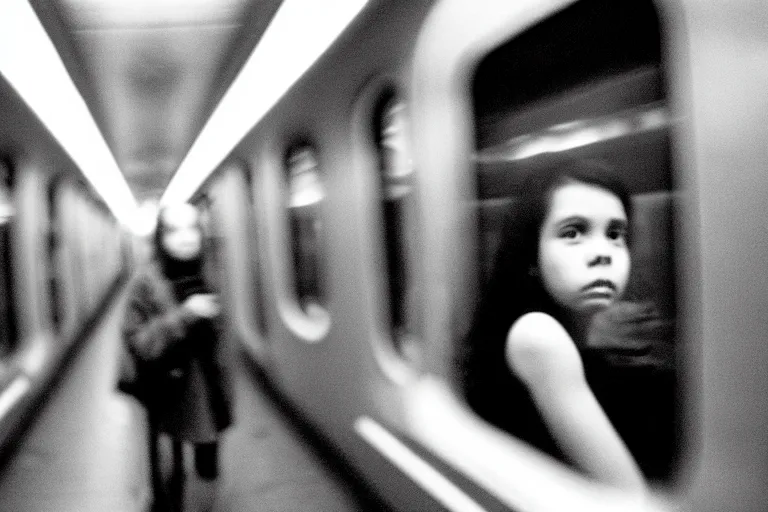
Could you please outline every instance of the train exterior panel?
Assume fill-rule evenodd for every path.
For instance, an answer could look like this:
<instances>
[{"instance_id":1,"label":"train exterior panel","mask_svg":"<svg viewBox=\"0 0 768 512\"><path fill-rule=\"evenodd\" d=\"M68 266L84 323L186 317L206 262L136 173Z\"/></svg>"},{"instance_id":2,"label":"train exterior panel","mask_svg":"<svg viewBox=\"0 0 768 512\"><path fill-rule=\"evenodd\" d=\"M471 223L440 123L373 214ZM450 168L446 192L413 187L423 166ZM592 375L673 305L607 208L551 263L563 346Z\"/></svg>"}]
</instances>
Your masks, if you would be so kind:
<instances>
[{"instance_id":1,"label":"train exterior panel","mask_svg":"<svg viewBox=\"0 0 768 512\"><path fill-rule=\"evenodd\" d=\"M397 510L765 510L767 410L760 399L768 387L765 303L768 287L762 270L768 250L761 212L766 201L765 94L768 78L761 59L768 49L764 34L768 8L751 1L656 0L615 3L607 0L520 0L516 2L449 0L371 0L351 25L241 141L194 195L211 237L212 269L223 296L230 333L291 405ZM673 364L680 386L673 420L678 438L670 474L651 482L649 494L640 496L596 482L517 438L484 417L465 398L458 364L499 243L502 222L520 198L522 178L566 156L607 156L620 162L638 217L634 291L657 300L673 326ZM21 395L45 382L126 268L124 238L60 149L0 79L0 112L18 122L0 125L0 157L7 146L12 169L0 186L14 193L14 224L1 241L13 240L12 269L0 281L18 302L23 315L4 325L10 343L3 347L9 373L7 388ZM62 176L46 211L46 185L53 175ZM52 266L52 275L32 268Z\"/></svg>"},{"instance_id":2,"label":"train exterior panel","mask_svg":"<svg viewBox=\"0 0 768 512\"><path fill-rule=\"evenodd\" d=\"M31 418L37 405L46 395L67 361L112 294L127 275L130 255L122 251L125 243L130 240L128 232L117 223L98 197L85 183L82 175L66 153L4 79L0 76L0 112L4 121L0 124L0 203L0 237L2 298L2 339L0 343L0 452L4 455L12 451L16 438Z\"/></svg>"}]
</instances>

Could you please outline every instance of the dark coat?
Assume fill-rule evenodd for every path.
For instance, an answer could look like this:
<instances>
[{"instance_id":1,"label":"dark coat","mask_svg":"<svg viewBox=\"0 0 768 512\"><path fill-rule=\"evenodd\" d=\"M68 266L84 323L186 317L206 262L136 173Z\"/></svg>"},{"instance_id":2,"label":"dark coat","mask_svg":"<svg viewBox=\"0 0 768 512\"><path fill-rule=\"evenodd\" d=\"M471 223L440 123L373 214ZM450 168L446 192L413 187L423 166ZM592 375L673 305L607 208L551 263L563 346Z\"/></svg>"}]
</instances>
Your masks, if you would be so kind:
<instances>
[{"instance_id":1,"label":"dark coat","mask_svg":"<svg viewBox=\"0 0 768 512\"><path fill-rule=\"evenodd\" d=\"M178 438L194 442L212 442L220 432L232 423L232 386L227 372L226 355L218 321L214 326L212 339L203 342L193 341L189 334L201 320L181 307L174 295L170 282L163 274L158 263L154 262L146 266L135 279L128 299L122 329L123 341L139 362L140 377L147 380L156 392L150 392L144 404L160 429Z\"/></svg>"}]
</instances>

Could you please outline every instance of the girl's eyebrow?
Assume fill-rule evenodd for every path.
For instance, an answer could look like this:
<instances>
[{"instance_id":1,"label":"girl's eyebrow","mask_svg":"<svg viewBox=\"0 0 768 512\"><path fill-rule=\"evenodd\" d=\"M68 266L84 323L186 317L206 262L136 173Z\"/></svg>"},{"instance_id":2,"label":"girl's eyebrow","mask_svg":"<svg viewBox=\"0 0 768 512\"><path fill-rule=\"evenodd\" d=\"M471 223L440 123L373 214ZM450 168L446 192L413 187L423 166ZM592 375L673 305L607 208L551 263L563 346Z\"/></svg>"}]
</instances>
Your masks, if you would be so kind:
<instances>
[{"instance_id":1,"label":"girl's eyebrow","mask_svg":"<svg viewBox=\"0 0 768 512\"><path fill-rule=\"evenodd\" d=\"M556 223L556 226L560 226L565 225L576 222L586 222L586 218L583 216L577 215L573 215L561 220Z\"/></svg>"},{"instance_id":2,"label":"girl's eyebrow","mask_svg":"<svg viewBox=\"0 0 768 512\"><path fill-rule=\"evenodd\" d=\"M619 227L625 229L627 229L629 225L627 220L626 219L616 218L617 219L612 219L609 223L609 227L614 228Z\"/></svg>"}]
</instances>

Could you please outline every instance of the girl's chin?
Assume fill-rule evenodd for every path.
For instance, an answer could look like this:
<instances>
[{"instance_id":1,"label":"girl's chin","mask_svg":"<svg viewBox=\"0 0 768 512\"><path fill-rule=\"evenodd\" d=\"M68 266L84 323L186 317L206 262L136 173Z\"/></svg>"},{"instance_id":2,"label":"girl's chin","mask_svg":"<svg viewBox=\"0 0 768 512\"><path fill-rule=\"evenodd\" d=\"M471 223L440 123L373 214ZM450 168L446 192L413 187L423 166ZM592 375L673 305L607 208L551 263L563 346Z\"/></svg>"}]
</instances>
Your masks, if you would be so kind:
<instances>
[{"instance_id":1,"label":"girl's chin","mask_svg":"<svg viewBox=\"0 0 768 512\"><path fill-rule=\"evenodd\" d=\"M592 297L582 301L579 306L579 311L586 314L593 314L604 310L611 306L615 301L615 297Z\"/></svg>"}]
</instances>

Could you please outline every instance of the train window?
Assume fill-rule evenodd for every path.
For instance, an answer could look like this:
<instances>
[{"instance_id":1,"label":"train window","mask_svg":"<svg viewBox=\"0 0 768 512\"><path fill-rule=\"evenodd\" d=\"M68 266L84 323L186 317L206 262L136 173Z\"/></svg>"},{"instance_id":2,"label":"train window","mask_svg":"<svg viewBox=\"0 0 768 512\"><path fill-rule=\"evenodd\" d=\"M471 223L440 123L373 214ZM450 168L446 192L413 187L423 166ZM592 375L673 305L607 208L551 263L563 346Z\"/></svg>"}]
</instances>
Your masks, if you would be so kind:
<instances>
[{"instance_id":1,"label":"train window","mask_svg":"<svg viewBox=\"0 0 768 512\"><path fill-rule=\"evenodd\" d=\"M530 350L524 328L531 312L546 313L562 326L579 354L589 387L648 480L667 483L673 472L680 430L675 371L674 193L670 152L671 118L665 95L659 20L650 1L581 0L489 53L477 66L473 84L476 144L479 303L468 336L462 341L462 386L469 405L486 420L554 456L580 467L578 450L553 433L567 428L555 422L539 392L543 377L527 373L521 345Z\"/></svg>"},{"instance_id":2,"label":"train window","mask_svg":"<svg viewBox=\"0 0 768 512\"><path fill-rule=\"evenodd\" d=\"M87 309L86 298L88 294L86 279L87 266L85 260L83 228L90 224L86 216L86 208L84 188L84 184L78 183L73 199L72 208L72 230L70 231L72 238L70 241L71 247L71 273L73 278L76 297L74 298L76 315L78 321L83 319L87 314Z\"/></svg>"},{"instance_id":3,"label":"train window","mask_svg":"<svg viewBox=\"0 0 768 512\"><path fill-rule=\"evenodd\" d=\"M325 195L320 175L318 162L315 151L309 145L298 145L288 151L286 161L288 184L287 206L289 214L291 246L294 269L295 291L300 307L311 316L317 312L323 301L323 289L321 275L321 245L322 225L320 207Z\"/></svg>"},{"instance_id":4,"label":"train window","mask_svg":"<svg viewBox=\"0 0 768 512\"><path fill-rule=\"evenodd\" d=\"M374 120L375 139L379 157L384 243L389 303L389 323L391 335L396 349L406 360L414 361L418 356L414 313L415 291L408 249L415 244L414 168L408 143L408 122L405 103L392 92L384 94L375 111Z\"/></svg>"},{"instance_id":5,"label":"train window","mask_svg":"<svg viewBox=\"0 0 768 512\"><path fill-rule=\"evenodd\" d=\"M265 286L262 265L260 257L260 242L258 238L257 222L258 222L256 211L257 206L253 188L253 176L251 171L244 167L245 179L247 188L248 206L248 213L247 220L252 236L250 235L249 254L252 284L252 288L254 291L254 314L259 331L263 334L267 333L267 315L265 310L266 300Z\"/></svg>"},{"instance_id":6,"label":"train window","mask_svg":"<svg viewBox=\"0 0 768 512\"><path fill-rule=\"evenodd\" d=\"M17 320L13 305L13 227L16 214L16 209L13 198L13 179L12 168L8 162L0 162L0 266L1 264L0 274L0 355L4 355L12 350L17 340Z\"/></svg>"},{"instance_id":7,"label":"train window","mask_svg":"<svg viewBox=\"0 0 768 512\"><path fill-rule=\"evenodd\" d=\"M48 221L47 258L48 278L51 307L51 318L54 329L58 332L60 328L62 320L62 311L60 282L58 262L58 248L60 241L60 231L59 216L57 210L57 201L58 181L55 177L49 184L47 191L48 213Z\"/></svg>"}]
</instances>

